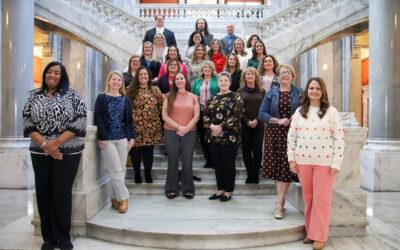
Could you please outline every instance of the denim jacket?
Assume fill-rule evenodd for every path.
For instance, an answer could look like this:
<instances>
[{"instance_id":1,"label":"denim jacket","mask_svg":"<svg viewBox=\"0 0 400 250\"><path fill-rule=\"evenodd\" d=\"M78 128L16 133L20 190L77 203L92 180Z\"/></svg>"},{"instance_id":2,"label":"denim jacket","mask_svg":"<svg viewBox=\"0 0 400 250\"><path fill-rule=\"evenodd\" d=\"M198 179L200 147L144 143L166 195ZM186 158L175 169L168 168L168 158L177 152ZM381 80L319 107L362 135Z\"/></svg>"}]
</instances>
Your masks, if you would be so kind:
<instances>
[{"instance_id":1,"label":"denim jacket","mask_svg":"<svg viewBox=\"0 0 400 250\"><path fill-rule=\"evenodd\" d=\"M262 121L266 122L267 126L269 126L269 120L274 117L276 118L280 118L279 111L279 87L273 86L267 93L264 98L259 110L258 119L262 120ZM290 91L291 113L292 116L300 105L300 97L303 91L301 88L292 85Z\"/></svg>"}]
</instances>

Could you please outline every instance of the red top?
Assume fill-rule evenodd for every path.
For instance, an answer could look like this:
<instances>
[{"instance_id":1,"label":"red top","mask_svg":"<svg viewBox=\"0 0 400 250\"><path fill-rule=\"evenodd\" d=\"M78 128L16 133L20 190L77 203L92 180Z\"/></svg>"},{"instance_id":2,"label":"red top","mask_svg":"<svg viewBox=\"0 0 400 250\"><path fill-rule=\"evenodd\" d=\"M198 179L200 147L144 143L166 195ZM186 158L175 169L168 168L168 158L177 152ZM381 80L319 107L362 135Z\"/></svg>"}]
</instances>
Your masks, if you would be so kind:
<instances>
[{"instance_id":1,"label":"red top","mask_svg":"<svg viewBox=\"0 0 400 250\"><path fill-rule=\"evenodd\" d=\"M213 62L217 73L219 73L223 71L223 68L226 61L226 57L221 54L213 54L211 60Z\"/></svg>"}]
</instances>

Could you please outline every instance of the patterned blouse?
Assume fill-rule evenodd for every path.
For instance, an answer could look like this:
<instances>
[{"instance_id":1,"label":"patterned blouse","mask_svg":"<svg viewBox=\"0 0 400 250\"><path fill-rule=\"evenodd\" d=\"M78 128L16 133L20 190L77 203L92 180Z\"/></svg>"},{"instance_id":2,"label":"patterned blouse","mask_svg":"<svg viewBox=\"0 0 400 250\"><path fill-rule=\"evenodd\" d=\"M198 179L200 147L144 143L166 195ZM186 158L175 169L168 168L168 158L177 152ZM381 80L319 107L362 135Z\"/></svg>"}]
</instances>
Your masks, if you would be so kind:
<instances>
[{"instance_id":1,"label":"patterned blouse","mask_svg":"<svg viewBox=\"0 0 400 250\"><path fill-rule=\"evenodd\" d=\"M139 88L138 92L132 103L133 103L133 116L135 135L135 147L143 146L147 146L160 144L162 140L161 113L163 99L161 91L158 87L152 87L152 89L146 88Z\"/></svg>"},{"instance_id":2,"label":"patterned blouse","mask_svg":"<svg viewBox=\"0 0 400 250\"><path fill-rule=\"evenodd\" d=\"M66 141L59 147L62 154L74 154L83 151L84 147L84 138L86 134L86 122L87 112L84 100L82 98L77 90L70 88L64 93L56 92L53 97L48 97L46 93L40 90L33 90L28 98L23 110L24 130L24 137L28 137L31 132L39 132L47 140L52 140L56 138L66 131L74 132L75 136ZM41 146L31 141L30 150L33 153L45 154L40 147Z\"/></svg>"},{"instance_id":3,"label":"patterned blouse","mask_svg":"<svg viewBox=\"0 0 400 250\"><path fill-rule=\"evenodd\" d=\"M201 62L198 63L192 62L188 64L189 81L192 88L195 79L200 78L202 73L203 65L203 63Z\"/></svg>"},{"instance_id":4,"label":"patterned blouse","mask_svg":"<svg viewBox=\"0 0 400 250\"><path fill-rule=\"evenodd\" d=\"M119 140L127 137L126 135L126 131L124 119L124 112L126 108L125 96L114 96L106 95L108 113L110 114L108 118L109 119L110 129L107 140Z\"/></svg>"},{"instance_id":5,"label":"patterned blouse","mask_svg":"<svg viewBox=\"0 0 400 250\"><path fill-rule=\"evenodd\" d=\"M207 102L206 109L205 113L203 117L204 123L204 128L207 128L206 135L206 139L208 143L216 143L224 145L231 144L239 144L241 140L240 133L241 135L241 121L244 111L244 104L243 100L238 93L234 92L230 92L226 94L220 94L211 97L211 99ZM218 125L222 125L222 133L216 137L211 135L210 124Z\"/></svg>"}]
</instances>

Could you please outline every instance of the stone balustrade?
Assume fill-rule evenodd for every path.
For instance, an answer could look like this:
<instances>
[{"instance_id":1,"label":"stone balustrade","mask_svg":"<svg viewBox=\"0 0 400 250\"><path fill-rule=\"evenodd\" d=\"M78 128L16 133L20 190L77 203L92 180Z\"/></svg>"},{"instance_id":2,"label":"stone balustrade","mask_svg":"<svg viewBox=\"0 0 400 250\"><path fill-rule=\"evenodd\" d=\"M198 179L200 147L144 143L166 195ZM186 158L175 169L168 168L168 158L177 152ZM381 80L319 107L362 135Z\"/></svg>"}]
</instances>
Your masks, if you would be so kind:
<instances>
[{"instance_id":1,"label":"stone balustrade","mask_svg":"<svg viewBox=\"0 0 400 250\"><path fill-rule=\"evenodd\" d=\"M236 21L240 20L247 21L260 21L270 14L270 9L266 6L247 6L225 5L199 5L165 4L161 5L149 4L138 6L140 18L144 20L154 20L155 15L161 14L170 19L186 19L191 20L199 18L204 18L208 20L232 20Z\"/></svg>"}]
</instances>

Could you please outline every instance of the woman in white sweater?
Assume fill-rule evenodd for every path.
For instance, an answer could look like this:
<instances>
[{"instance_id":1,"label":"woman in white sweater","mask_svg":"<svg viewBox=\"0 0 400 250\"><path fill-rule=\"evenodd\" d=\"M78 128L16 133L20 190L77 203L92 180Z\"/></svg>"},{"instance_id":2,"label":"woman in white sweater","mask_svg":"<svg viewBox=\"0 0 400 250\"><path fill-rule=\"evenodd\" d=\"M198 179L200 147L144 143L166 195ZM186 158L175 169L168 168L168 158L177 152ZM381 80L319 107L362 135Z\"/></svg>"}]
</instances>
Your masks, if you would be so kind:
<instances>
[{"instance_id":1,"label":"woman in white sweater","mask_svg":"<svg viewBox=\"0 0 400 250\"><path fill-rule=\"evenodd\" d=\"M335 177L339 171L343 158L345 145L343 129L339 115L336 109L329 104L326 86L323 80L318 77L313 77L308 81L301 101L301 105L296 111L293 116L288 135L288 145L287 152L289 164L291 171L298 174L302 187L302 192L305 208L305 220L306 236L302 242L306 244L313 244L313 249L322 249L327 243L330 219L330 206L332 197L332 193Z\"/></svg>"}]
</instances>

